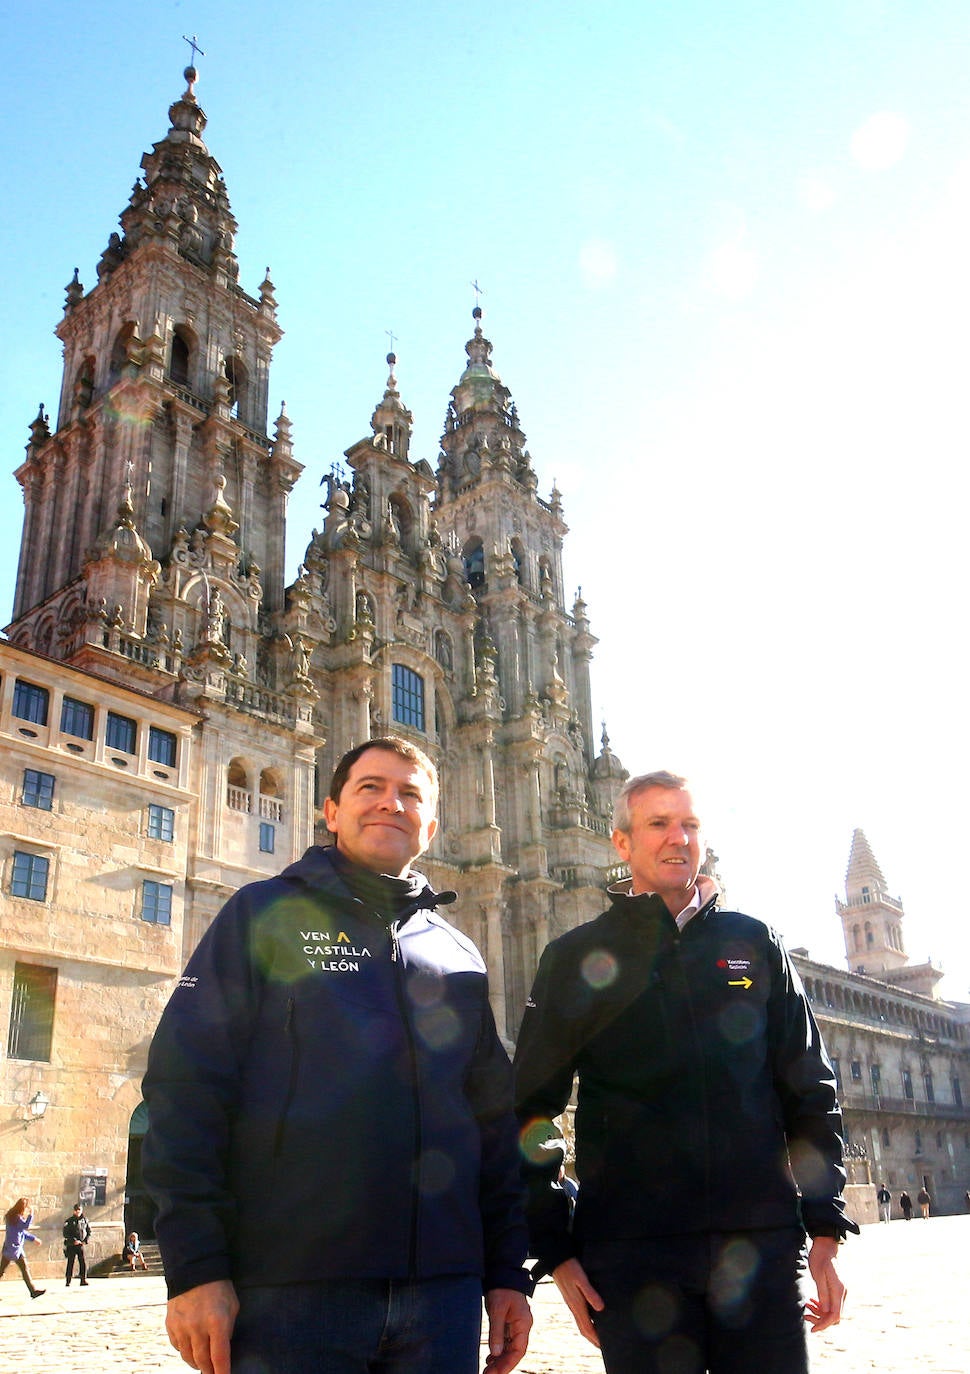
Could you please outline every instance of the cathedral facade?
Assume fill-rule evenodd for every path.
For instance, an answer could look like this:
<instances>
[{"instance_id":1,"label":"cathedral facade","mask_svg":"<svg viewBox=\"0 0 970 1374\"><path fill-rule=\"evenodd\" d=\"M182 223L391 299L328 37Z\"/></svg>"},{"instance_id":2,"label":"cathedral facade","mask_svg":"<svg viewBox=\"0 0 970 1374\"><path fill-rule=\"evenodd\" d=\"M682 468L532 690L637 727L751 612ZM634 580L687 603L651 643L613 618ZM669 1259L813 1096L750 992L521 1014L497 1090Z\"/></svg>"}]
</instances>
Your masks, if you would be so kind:
<instances>
[{"instance_id":1,"label":"cathedral facade","mask_svg":"<svg viewBox=\"0 0 970 1374\"><path fill-rule=\"evenodd\" d=\"M514 402L495 367L477 308L458 381L451 389L436 467L410 453L412 418L398 391L394 355L368 431L328 474L324 523L310 533L295 581L284 580L287 496L300 475L285 411L269 421L269 369L281 332L270 274L251 295L239 285L234 221L222 173L205 140L192 67L164 138L154 144L87 291L75 272L58 329L65 363L56 421L40 408L18 473L26 509L12 620L0 648L0 869L5 915L0 947L0 1000L8 1030L0 1093L11 1148L4 1151L0 1192L33 1197L39 1219L94 1188L93 1224L109 1246L143 1214L137 1164L144 1121L139 1085L151 1034L175 978L225 899L243 883L280 870L315 840L328 841L321 808L334 763L348 747L385 732L412 738L440 766L440 828L423 866L434 886L459 892L454 918L484 951L499 1032L513 1037L539 954L549 937L597 913L614 853L609 841L611 803L626 774L607 744L594 751L589 665L595 641L581 596L567 598L561 557L566 530L559 491L543 498Z\"/></svg>"},{"instance_id":2,"label":"cathedral facade","mask_svg":"<svg viewBox=\"0 0 970 1374\"><path fill-rule=\"evenodd\" d=\"M24 524L12 619L0 644L0 1018L7 1050L0 1062L0 1196L31 1196L49 1267L60 1263L60 1221L80 1192L93 1222L95 1255L119 1250L123 1227L151 1230L138 1168L145 1121L140 1089L150 1038L175 979L221 905L241 884L276 872L326 835L321 809L332 768L345 749L384 732L407 736L433 757L441 772L440 828L422 865L435 887L459 892L453 917L486 955L497 1024L508 1041L514 1036L540 951L549 938L598 913L616 860L609 838L612 801L626 776L605 735L595 748L589 669L595 640L581 595L567 596L562 558L566 528L560 492L543 497L516 406L496 368L478 309L453 388L442 387L445 417L436 465L411 453L412 418L399 393L394 354L367 432L327 474L323 527L303 534L304 558L289 586L284 573L287 497L301 474L285 409L269 420L269 374L281 328L269 272L253 295L240 286L233 217L222 173L205 142L192 67L165 136L142 158L142 171L87 290L74 273L58 328L65 365L55 420L41 407L17 476L24 493ZM907 973L897 912L869 873L870 903L850 885L844 918L853 974L799 963L843 1076L849 1130L890 1172L911 1183L921 1146L939 1158L930 1175L947 1199L970 1185L967 1021L931 999L933 969ZM873 1091L875 1064L884 1084L908 1070L914 1095ZM925 1064L931 1064L937 1098L928 1103Z\"/></svg>"}]
</instances>

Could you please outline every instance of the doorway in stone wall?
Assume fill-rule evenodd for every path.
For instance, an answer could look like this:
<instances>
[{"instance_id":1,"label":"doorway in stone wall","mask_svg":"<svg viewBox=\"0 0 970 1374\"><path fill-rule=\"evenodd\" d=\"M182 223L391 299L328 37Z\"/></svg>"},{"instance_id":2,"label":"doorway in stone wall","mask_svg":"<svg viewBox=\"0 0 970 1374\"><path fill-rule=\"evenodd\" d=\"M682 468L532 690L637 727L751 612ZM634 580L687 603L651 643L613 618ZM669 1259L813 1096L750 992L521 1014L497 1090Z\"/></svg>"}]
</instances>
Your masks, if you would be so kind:
<instances>
[{"instance_id":1,"label":"doorway in stone wall","mask_svg":"<svg viewBox=\"0 0 970 1374\"><path fill-rule=\"evenodd\" d=\"M142 1241L154 1239L154 1222L157 1209L145 1189L142 1176L142 1147L148 1124L147 1105L142 1101L132 1114L129 1129L124 1218L125 1234L136 1231Z\"/></svg>"}]
</instances>

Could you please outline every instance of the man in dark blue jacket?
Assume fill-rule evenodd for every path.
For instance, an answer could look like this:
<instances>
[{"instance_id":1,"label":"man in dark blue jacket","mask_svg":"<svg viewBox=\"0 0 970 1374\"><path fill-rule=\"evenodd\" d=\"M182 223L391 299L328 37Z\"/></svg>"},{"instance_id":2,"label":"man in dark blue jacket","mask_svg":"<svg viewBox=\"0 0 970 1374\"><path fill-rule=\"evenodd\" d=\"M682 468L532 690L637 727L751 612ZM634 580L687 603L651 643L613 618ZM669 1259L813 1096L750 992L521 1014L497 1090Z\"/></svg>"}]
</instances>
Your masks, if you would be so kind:
<instances>
[{"instance_id":1,"label":"man in dark blue jacket","mask_svg":"<svg viewBox=\"0 0 970 1374\"><path fill-rule=\"evenodd\" d=\"M151 1048L144 1088L151 1120L143 1155L145 1181L159 1209L156 1226L169 1289L167 1333L187 1363L207 1374L230 1374L249 1374L476 1374L483 1289L489 1321L490 1371L508 1374L525 1352L531 1320L527 1304L526 1245L510 1068L489 1008L485 967L476 947L434 910L455 894L436 894L410 866L436 833L437 774L430 760L411 743L391 737L369 741L346 754L336 770L324 813L336 847L311 849L278 877L243 888L225 905L193 955L164 1013Z\"/></svg>"},{"instance_id":2,"label":"man in dark blue jacket","mask_svg":"<svg viewBox=\"0 0 970 1374\"><path fill-rule=\"evenodd\" d=\"M801 983L776 933L759 920L717 908L717 885L700 874L703 852L699 822L684 778L655 772L628 781L616 800L613 841L632 878L611 891L612 909L552 942L543 953L515 1052L516 1088L526 1158L532 1252L558 1285L583 1335L600 1348L609 1374L806 1374L805 1321L818 1331L839 1321L846 1292L834 1265L837 1244L856 1225L843 1214L843 1150L835 1081ZM551 1121L564 1112L576 1073L579 1081L575 1125L578 1197L571 1227L568 1200L555 1179L562 1153ZM813 1239L807 1261L817 1295L803 1303L798 1290L806 1232Z\"/></svg>"}]
</instances>

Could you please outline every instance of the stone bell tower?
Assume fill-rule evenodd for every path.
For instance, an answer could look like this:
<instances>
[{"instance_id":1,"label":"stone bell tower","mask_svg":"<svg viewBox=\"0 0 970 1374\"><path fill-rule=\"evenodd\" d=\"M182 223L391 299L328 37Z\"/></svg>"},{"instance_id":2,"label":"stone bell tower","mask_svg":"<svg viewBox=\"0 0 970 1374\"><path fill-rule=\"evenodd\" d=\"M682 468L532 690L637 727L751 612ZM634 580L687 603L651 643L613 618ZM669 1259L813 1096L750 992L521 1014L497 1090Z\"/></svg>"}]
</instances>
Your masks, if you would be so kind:
<instances>
[{"instance_id":1,"label":"stone bell tower","mask_svg":"<svg viewBox=\"0 0 970 1374\"><path fill-rule=\"evenodd\" d=\"M273 347L281 336L268 272L255 298L240 288L234 242L237 228L220 168L202 138L207 119L195 96L196 69L188 67L184 94L169 108L169 132L141 159L143 172L97 266L97 285L86 293L75 269L57 333L63 344L64 368L55 428L41 406L17 477L25 493L24 530L10 635L16 641L73 662L86 644L88 661L97 656L100 631L112 618L122 633L146 644L163 626L187 648L199 639L209 598L218 591L232 621L235 651L255 660L258 613L282 610L284 523L287 494L301 469L292 457L287 417L281 414L273 439L267 433L269 370ZM196 568L195 578L171 577L172 565Z\"/></svg>"},{"instance_id":2,"label":"stone bell tower","mask_svg":"<svg viewBox=\"0 0 970 1374\"><path fill-rule=\"evenodd\" d=\"M862 830L856 829L853 835L846 877L846 901L836 900L836 908L842 922L848 966L851 971L870 975L893 985L931 996L944 973L930 961L919 965L911 964L906 953L903 928L905 915L901 899L889 895L887 882Z\"/></svg>"},{"instance_id":3,"label":"stone bell tower","mask_svg":"<svg viewBox=\"0 0 970 1374\"><path fill-rule=\"evenodd\" d=\"M17 477L24 491L25 517L10 639L16 645L205 715L192 756L191 785L200 799L187 878L185 940L187 954L222 900L241 883L299 855L311 840L317 692L308 674L309 655L283 587L286 497L299 475L284 407L268 434L269 376L273 348L282 336L269 270L254 296L241 287L234 243L237 229L221 169L203 139L207 118L196 97L197 70L185 69L186 88L169 109L169 130L141 159L142 171L97 266L97 284L86 292L75 269L58 329L65 363L55 426L41 406Z\"/></svg>"}]
</instances>

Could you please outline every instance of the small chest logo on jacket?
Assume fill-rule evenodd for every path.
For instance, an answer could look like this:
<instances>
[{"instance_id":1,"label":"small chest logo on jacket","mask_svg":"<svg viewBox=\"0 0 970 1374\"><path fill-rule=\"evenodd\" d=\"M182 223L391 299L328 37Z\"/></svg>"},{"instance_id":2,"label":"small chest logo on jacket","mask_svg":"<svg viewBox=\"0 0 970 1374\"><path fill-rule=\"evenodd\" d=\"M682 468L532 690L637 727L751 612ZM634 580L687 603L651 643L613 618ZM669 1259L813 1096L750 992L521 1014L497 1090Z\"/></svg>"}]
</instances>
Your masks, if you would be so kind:
<instances>
[{"instance_id":1,"label":"small chest logo on jacket","mask_svg":"<svg viewBox=\"0 0 970 1374\"><path fill-rule=\"evenodd\" d=\"M728 979L727 987L742 987L745 991L754 985L751 978L747 976L752 963L751 959L743 958L733 958L723 957L717 960L717 968L741 976Z\"/></svg>"},{"instance_id":2,"label":"small chest logo on jacket","mask_svg":"<svg viewBox=\"0 0 970 1374\"><path fill-rule=\"evenodd\" d=\"M370 951L367 947L359 948L352 944L349 935L339 930L335 936L330 931L301 930L300 934L303 941L303 950L309 966L317 971L336 972L360 972L360 960L372 958Z\"/></svg>"}]
</instances>

